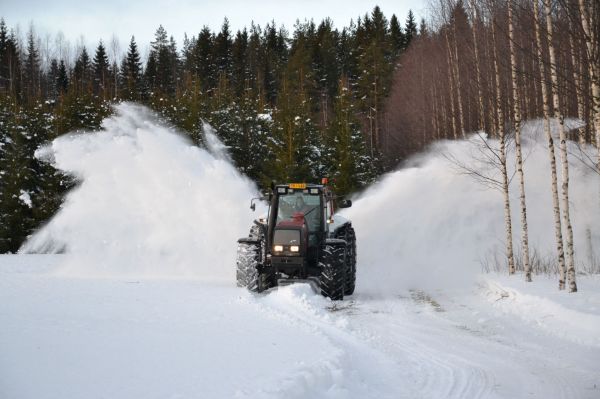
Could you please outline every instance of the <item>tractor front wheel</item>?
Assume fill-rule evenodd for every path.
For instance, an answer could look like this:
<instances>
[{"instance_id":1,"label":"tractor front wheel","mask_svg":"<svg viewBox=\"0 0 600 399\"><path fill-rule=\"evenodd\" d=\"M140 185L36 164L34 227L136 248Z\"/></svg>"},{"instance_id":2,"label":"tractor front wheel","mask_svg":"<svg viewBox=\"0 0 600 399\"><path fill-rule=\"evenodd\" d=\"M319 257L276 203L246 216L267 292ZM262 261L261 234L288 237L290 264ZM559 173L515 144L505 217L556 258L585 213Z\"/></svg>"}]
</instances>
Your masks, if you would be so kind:
<instances>
[{"instance_id":1,"label":"tractor front wheel","mask_svg":"<svg viewBox=\"0 0 600 399\"><path fill-rule=\"evenodd\" d=\"M260 241L246 240L240 240L238 243L238 248L236 266L236 278L237 286L242 287L246 287L249 291L256 292L261 292L271 287L273 278L271 274L260 270L260 262L261 248Z\"/></svg>"}]
</instances>

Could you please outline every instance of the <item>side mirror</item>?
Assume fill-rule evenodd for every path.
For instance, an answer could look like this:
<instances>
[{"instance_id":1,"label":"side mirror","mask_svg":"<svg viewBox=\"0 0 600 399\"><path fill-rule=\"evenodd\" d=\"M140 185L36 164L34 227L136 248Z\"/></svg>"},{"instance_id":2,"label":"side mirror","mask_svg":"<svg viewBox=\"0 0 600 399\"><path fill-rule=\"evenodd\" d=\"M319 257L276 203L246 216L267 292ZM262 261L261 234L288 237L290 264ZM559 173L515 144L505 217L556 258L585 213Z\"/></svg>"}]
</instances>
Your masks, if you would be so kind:
<instances>
[{"instance_id":1,"label":"side mirror","mask_svg":"<svg viewBox=\"0 0 600 399\"><path fill-rule=\"evenodd\" d=\"M254 202L255 199L252 199L251 202L250 209L253 211L255 211L256 207L256 204Z\"/></svg>"},{"instance_id":2,"label":"side mirror","mask_svg":"<svg viewBox=\"0 0 600 399\"><path fill-rule=\"evenodd\" d=\"M339 208L348 208L352 206L352 201L350 200L343 200L338 204Z\"/></svg>"}]
</instances>

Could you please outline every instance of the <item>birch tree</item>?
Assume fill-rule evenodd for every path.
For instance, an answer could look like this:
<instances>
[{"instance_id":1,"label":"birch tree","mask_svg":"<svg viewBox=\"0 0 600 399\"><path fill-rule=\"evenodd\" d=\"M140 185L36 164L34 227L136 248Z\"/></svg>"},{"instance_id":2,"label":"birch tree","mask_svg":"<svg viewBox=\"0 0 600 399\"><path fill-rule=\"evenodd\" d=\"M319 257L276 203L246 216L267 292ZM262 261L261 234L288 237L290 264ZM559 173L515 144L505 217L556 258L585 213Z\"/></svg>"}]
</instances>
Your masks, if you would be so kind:
<instances>
[{"instance_id":1,"label":"birch tree","mask_svg":"<svg viewBox=\"0 0 600 399\"><path fill-rule=\"evenodd\" d=\"M509 274L515 274L515 266L513 244L512 225L510 203L509 183L507 167L506 146L506 132L502 107L500 75L498 64L498 59L496 39L496 21L492 20L493 59L496 89L496 108L498 128L498 133L500 142L499 146L502 183L502 188L504 200L505 234L506 232L506 253L508 264Z\"/></svg>"},{"instance_id":2,"label":"birch tree","mask_svg":"<svg viewBox=\"0 0 600 399\"><path fill-rule=\"evenodd\" d=\"M560 99L558 92L558 76L555 51L553 41L553 27L551 13L551 4L550 0L543 0L545 14L547 33L547 37L550 61L551 88L553 101L554 117L558 123L559 127L560 149L562 170L561 168L562 182L561 198L562 212L562 221L566 230L566 266L570 292L577 292L577 287L575 277L573 238L573 231L570 219L569 208L569 170L564 116L562 113ZM564 270L561 269L559 279L559 289L565 289Z\"/></svg>"},{"instance_id":3,"label":"birch tree","mask_svg":"<svg viewBox=\"0 0 600 399\"><path fill-rule=\"evenodd\" d=\"M539 0L534 0L534 21L537 51L540 69L540 83L542 94L544 121L544 131L548 145L548 151L551 173L551 179L553 210L555 233L559 271L559 289L564 289L565 269L565 261L559 198L558 193L558 184L556 159L554 142L551 131L550 126L551 111L545 78L546 73L543 58L543 50L541 36L541 28L539 8Z\"/></svg>"},{"instance_id":4,"label":"birch tree","mask_svg":"<svg viewBox=\"0 0 600 399\"><path fill-rule=\"evenodd\" d=\"M509 36L510 59L511 65L512 90L513 104L513 114L515 137L515 145L517 173L519 177L520 215L522 235L521 240L523 255L523 265L525 273L525 278L527 282L531 282L531 268L529 258L528 227L527 220L527 213L525 188L521 142L521 115L517 72L517 65L515 51L515 41L513 13L514 0L510 0L508 6Z\"/></svg>"},{"instance_id":5,"label":"birch tree","mask_svg":"<svg viewBox=\"0 0 600 399\"><path fill-rule=\"evenodd\" d=\"M479 115L478 122L478 130L485 129L486 124L485 121L484 103L483 99L482 82L479 51L478 44L478 40L477 27L479 22L479 18L477 6L475 0L471 0L470 5L472 16L472 30L474 54L475 64L476 68L477 90L478 98L477 96L478 114Z\"/></svg>"}]
</instances>

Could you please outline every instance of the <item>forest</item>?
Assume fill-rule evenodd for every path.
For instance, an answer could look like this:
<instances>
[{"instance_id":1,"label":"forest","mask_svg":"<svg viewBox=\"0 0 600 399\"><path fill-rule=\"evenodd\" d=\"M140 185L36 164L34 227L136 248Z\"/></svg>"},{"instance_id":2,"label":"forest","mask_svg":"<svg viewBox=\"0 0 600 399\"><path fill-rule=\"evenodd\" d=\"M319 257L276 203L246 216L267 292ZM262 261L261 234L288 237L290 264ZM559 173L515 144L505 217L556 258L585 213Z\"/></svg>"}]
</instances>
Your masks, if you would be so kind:
<instances>
[{"instance_id":1,"label":"forest","mask_svg":"<svg viewBox=\"0 0 600 399\"><path fill-rule=\"evenodd\" d=\"M217 33L205 26L184 41L181 48L162 26L158 26L147 57L142 55L133 35L123 55L113 44L100 40L95 49L71 45L62 37L40 39L32 24L23 38L19 30L9 27L10 21L0 21L0 252L16 252L27 236L57 211L67 190L77 183L34 155L39 147L65 133L97 130L102 120L113 111L110 105L124 100L142 103L156 111L165 123L180 129L195 144L203 146L203 131L208 123L227 147L236 167L263 188L272 181L316 181L327 175L341 195L357 192L437 140L462 140L474 132L484 132L500 145L488 148L501 172L495 186L504 194L507 265L511 274L520 266L531 279L527 237L527 214L520 134L523 120L544 119L554 182L548 193L553 197L560 285L576 292L571 222L569 216L567 139L600 147L600 4L592 0L432 0L428 16L417 23L412 11L404 18L388 16L378 7L339 28L330 20L297 22L291 31L273 21L263 27L253 24L234 33L226 19ZM517 266L513 246L510 193L519 191L522 259ZM550 120L560 125L560 138L556 144L550 130ZM563 120L575 117L582 127L569 131ZM507 150L516 152L516 166L507 165ZM516 180L511 184L509 168L516 168ZM597 158L593 160L594 168L600 168Z\"/></svg>"},{"instance_id":2,"label":"forest","mask_svg":"<svg viewBox=\"0 0 600 399\"><path fill-rule=\"evenodd\" d=\"M176 127L198 145L202 145L204 125L208 123L224 143L239 170L263 187L274 181L317 181L328 175L341 193L351 193L370 183L387 168L381 142L385 101L390 91L394 65L399 56L419 34L412 11L403 23L394 15L388 20L378 6L343 29L334 28L332 20L297 22L292 33L273 22L263 27L255 25L233 32L226 17L218 33L204 26L197 35L185 38L182 48L178 49L175 41L162 26L158 27L147 58L143 59L133 35L124 55L117 54L101 39L93 52L82 45L73 48L59 33L54 40L39 38L31 25L24 39L2 19L0 23L0 202L0 252L16 251L27 236L57 210L65 193L75 182L33 155L38 148L64 133L98 130L103 119L112 112L111 104L121 101L135 101L149 106L159 114L165 123Z\"/></svg>"}]
</instances>

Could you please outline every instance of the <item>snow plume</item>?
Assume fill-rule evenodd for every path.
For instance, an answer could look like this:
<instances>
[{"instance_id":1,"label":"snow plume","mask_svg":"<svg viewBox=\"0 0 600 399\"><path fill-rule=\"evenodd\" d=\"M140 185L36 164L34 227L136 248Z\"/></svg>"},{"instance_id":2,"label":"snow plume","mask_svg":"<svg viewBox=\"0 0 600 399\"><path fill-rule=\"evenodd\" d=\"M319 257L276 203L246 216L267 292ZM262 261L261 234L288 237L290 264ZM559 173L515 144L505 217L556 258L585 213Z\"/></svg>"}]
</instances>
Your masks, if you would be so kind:
<instances>
[{"instance_id":1,"label":"snow plume","mask_svg":"<svg viewBox=\"0 0 600 399\"><path fill-rule=\"evenodd\" d=\"M378 183L361 194L346 213L352 220L357 232L358 246L358 266L357 291L397 292L398 288L432 289L450 286L466 286L465 279L475 278L481 271L481 260L495 256L502 261L505 250L504 218L501 192L483 185L456 165L470 166L479 172L500 178L496 171L481 161L483 136L473 135L468 140L440 142L430 148L427 153L414 157L404 168L387 175ZM532 121L524 125L523 134L530 246L544 257L555 255L554 230L548 154L541 121ZM600 248L600 177L590 166L595 150L591 147L581 148L569 141L570 157L570 197L576 261L580 269L594 257L593 248ZM515 174L511 184L511 203L515 250L518 251L521 234L519 211L518 178ZM509 166L513 174L515 162L514 147L509 152ZM497 140L485 140L492 147L498 147ZM560 178L560 156L557 148L558 173Z\"/></svg>"},{"instance_id":2,"label":"snow plume","mask_svg":"<svg viewBox=\"0 0 600 399\"><path fill-rule=\"evenodd\" d=\"M63 271L72 275L149 277L160 276L188 276L233 282L237 238L246 235L254 215L248 208L250 198L255 196L256 188L252 182L240 175L224 154L222 145L208 127L203 130L210 144L208 151L194 146L178 133L161 125L147 108L129 103L117 105L115 115L105 120L99 132L62 136L38 152L38 156L52 161L57 168L77 178L80 183L67 197L59 212L22 247L22 252L50 252L65 249L68 255ZM210 149L219 149L213 155Z\"/></svg>"}]
</instances>

